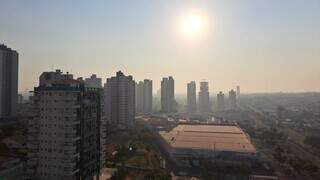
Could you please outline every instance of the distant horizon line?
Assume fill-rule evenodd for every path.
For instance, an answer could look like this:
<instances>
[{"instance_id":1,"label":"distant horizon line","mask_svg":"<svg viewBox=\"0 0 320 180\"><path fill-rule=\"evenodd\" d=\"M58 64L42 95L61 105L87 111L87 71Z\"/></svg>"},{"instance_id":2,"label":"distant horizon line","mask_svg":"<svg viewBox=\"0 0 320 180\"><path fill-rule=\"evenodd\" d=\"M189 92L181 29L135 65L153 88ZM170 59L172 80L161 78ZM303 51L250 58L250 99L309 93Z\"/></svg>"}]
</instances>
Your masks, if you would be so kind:
<instances>
[{"instance_id":1,"label":"distant horizon line","mask_svg":"<svg viewBox=\"0 0 320 180\"><path fill-rule=\"evenodd\" d=\"M270 91L268 92L241 92L240 96L241 95L246 95L263 94L314 94L320 94L320 91ZM18 94L27 94L31 92L33 90L27 90L23 91L18 91ZM186 97L187 93L186 92L182 93L183 92L176 92L175 95L185 95ZM210 92L209 90L210 95L218 94L220 91L214 92ZM157 95L157 93L153 93L153 95ZM224 91L221 91L221 92L226 93L228 93Z\"/></svg>"},{"instance_id":2,"label":"distant horizon line","mask_svg":"<svg viewBox=\"0 0 320 180\"><path fill-rule=\"evenodd\" d=\"M279 93L288 94L294 94L313 93L320 93L320 90L316 90L306 91L302 90L292 91L284 91L286 90L280 91L282 90L274 91L270 90L272 91L240 91L242 95L263 94L281 94ZM150 80L153 82L159 82L149 78L143 78L139 80L138 79L134 79L135 76L131 73L126 74L125 71L120 69L116 70L114 74L116 74L116 72L120 71L124 72L126 76L132 76L135 82L139 82L145 80ZM50 70L42 71L43 72L55 72L60 69L61 73L69 73L74 76L74 73L69 71L65 71L64 72L62 68L51 68ZM236 90L236 86L234 88L230 88L227 90L221 90L209 91L210 95L219 93L220 91L226 94L231 90ZM33 87L29 88L25 88L25 90L19 90L18 93L20 94L24 94L28 93L33 90ZM104 79L105 80L110 77L98 76L96 77L102 79L102 87L105 83ZM178 91L174 94L179 95L186 95L187 91ZM199 80L201 81L191 80L186 83L186 84L190 82L195 81L196 83L201 82L209 82L210 80L206 79L208 80ZM156 95L158 90L161 88L157 88L159 89L153 89L153 94ZM175 76L173 75L169 75L167 76L163 76L162 78L165 77L173 77L176 83ZM89 78L93 75L97 75L97 73L89 73L91 74L88 78ZM85 76L80 76L77 78L86 78ZM240 90L243 86L239 84L237 86L240 86ZM161 81L161 77L159 81L160 82ZM35 85L36 86L37 82ZM186 87L185 90L187 89Z\"/></svg>"}]
</instances>

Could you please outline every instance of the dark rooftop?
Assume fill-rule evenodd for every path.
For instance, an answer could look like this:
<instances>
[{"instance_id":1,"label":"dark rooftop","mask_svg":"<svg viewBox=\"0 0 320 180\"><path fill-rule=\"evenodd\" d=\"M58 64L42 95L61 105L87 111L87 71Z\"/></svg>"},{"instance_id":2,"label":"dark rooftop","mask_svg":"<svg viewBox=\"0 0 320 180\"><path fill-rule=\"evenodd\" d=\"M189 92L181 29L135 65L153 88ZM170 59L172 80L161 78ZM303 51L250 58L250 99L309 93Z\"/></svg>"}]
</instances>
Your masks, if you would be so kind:
<instances>
[{"instance_id":1,"label":"dark rooftop","mask_svg":"<svg viewBox=\"0 0 320 180\"><path fill-rule=\"evenodd\" d=\"M0 44L0 50L11 51L17 52L16 51L10 48L3 44Z\"/></svg>"}]
</instances>

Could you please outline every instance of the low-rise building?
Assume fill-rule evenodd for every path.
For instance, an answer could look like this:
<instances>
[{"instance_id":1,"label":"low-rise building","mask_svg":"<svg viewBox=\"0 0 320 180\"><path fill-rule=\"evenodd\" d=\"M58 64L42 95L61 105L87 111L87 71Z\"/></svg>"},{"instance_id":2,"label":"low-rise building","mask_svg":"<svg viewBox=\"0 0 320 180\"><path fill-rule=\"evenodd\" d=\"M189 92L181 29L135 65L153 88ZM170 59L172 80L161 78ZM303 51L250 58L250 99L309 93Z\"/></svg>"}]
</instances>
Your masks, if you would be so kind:
<instances>
[{"instance_id":1,"label":"low-rise building","mask_svg":"<svg viewBox=\"0 0 320 180\"><path fill-rule=\"evenodd\" d=\"M254 146L252 145L248 136L243 130L236 125L230 125L190 124L180 124L169 132L160 132L160 141L165 152L172 161L177 170L184 169L184 173L188 174L191 173L197 169L203 167L203 162L241 162L253 160L257 158L257 152Z\"/></svg>"}]
</instances>

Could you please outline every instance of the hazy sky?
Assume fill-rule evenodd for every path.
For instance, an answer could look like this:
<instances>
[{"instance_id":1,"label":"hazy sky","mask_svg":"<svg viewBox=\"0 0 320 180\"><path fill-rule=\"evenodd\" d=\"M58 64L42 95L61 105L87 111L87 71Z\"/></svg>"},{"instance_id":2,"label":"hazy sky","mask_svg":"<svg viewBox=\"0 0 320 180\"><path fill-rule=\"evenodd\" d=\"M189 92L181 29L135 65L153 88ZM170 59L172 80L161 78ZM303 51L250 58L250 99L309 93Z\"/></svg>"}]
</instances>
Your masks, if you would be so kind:
<instances>
[{"instance_id":1,"label":"hazy sky","mask_svg":"<svg viewBox=\"0 0 320 180\"><path fill-rule=\"evenodd\" d=\"M38 77L41 72L57 68L73 73L76 77L81 76L86 77L93 73L105 79L121 69L124 73L133 75L136 80L147 78L152 79L154 83L154 91L159 88L161 77L172 75L176 83L176 91L182 93L186 92L186 82L193 80L197 81L208 80L211 91L225 91L240 85L243 92L290 91L320 91L320 0L314 0L211 0L205 1L197 0L193 1L183 0L120 0L114 1L106 0L0 0L0 41L17 50L20 54L19 90L32 89L38 82ZM177 27L181 23L180 17L191 11L200 12L206 19L207 27L201 37L194 38L187 38L182 36Z\"/></svg>"}]
</instances>

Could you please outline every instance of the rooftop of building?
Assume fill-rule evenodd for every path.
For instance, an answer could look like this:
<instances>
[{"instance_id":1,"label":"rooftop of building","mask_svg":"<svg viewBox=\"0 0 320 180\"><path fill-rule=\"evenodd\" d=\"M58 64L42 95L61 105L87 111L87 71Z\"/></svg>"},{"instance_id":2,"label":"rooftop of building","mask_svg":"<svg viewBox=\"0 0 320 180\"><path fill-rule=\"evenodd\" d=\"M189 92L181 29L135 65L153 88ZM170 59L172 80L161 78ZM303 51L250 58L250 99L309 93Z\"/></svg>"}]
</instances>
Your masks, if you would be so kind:
<instances>
[{"instance_id":1,"label":"rooftop of building","mask_svg":"<svg viewBox=\"0 0 320 180\"><path fill-rule=\"evenodd\" d=\"M55 85L72 84L81 84L82 83L81 80L69 79L65 79L61 80L58 80L53 82L52 84Z\"/></svg>"},{"instance_id":2,"label":"rooftop of building","mask_svg":"<svg viewBox=\"0 0 320 180\"><path fill-rule=\"evenodd\" d=\"M107 82L111 80L120 79L126 79L131 81L132 79L133 81L133 76L129 75L126 76L122 71L118 71L117 73L116 71L116 76L114 76L107 78Z\"/></svg>"},{"instance_id":3,"label":"rooftop of building","mask_svg":"<svg viewBox=\"0 0 320 180\"><path fill-rule=\"evenodd\" d=\"M256 149L254 147L251 143L248 137L243 131L243 130L236 125L206 125L200 124L198 125L194 124L190 125L186 124L180 124L169 132L160 132L160 134L169 145L174 148L189 149L197 149L217 151L229 151L245 153L256 153Z\"/></svg>"},{"instance_id":4,"label":"rooftop of building","mask_svg":"<svg viewBox=\"0 0 320 180\"><path fill-rule=\"evenodd\" d=\"M16 51L8 47L4 44L0 44L0 50L11 51L17 52Z\"/></svg>"}]
</instances>

